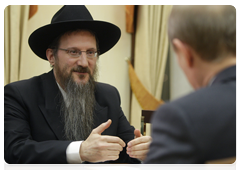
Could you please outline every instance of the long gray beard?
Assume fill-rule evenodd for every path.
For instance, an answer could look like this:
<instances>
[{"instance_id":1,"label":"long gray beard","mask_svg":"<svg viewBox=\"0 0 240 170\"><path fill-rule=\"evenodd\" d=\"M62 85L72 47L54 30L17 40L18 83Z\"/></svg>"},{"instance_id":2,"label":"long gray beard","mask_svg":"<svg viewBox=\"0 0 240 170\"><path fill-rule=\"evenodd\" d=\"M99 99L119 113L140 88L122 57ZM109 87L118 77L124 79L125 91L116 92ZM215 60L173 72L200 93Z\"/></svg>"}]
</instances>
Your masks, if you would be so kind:
<instances>
[{"instance_id":1,"label":"long gray beard","mask_svg":"<svg viewBox=\"0 0 240 170\"><path fill-rule=\"evenodd\" d=\"M65 102L62 103L61 113L65 123L64 128L65 132L65 136L67 140L85 140L90 134L92 130L94 121L93 116L95 102L95 98L94 93L95 84L94 80L92 76L90 76L89 81L87 84L79 84L73 81L72 78L69 79L67 84L65 87L66 97Z\"/></svg>"},{"instance_id":2,"label":"long gray beard","mask_svg":"<svg viewBox=\"0 0 240 170\"><path fill-rule=\"evenodd\" d=\"M67 65L62 69L60 69L57 57L56 58L56 62L54 66L55 72L60 84L64 89L66 93L66 99L62 100L61 109L61 115L64 122L64 130L66 139L75 141L82 140L86 140L90 134L93 128L94 120L94 115L95 97L94 93L95 89L95 81L97 80L98 72L98 66L97 62L92 74L91 75L90 71L88 67L75 66L68 74L67 70L68 66ZM72 71L84 72L89 74L89 79L86 84L76 83L72 76Z\"/></svg>"}]
</instances>

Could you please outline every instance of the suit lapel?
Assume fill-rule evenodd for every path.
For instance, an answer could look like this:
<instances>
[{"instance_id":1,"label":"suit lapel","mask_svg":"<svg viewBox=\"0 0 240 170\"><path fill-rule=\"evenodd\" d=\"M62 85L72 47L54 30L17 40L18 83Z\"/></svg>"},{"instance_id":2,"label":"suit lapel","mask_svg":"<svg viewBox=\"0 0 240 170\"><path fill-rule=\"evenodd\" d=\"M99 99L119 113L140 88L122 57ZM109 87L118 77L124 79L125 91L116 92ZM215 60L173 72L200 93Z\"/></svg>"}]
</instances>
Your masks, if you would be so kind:
<instances>
[{"instance_id":1,"label":"suit lapel","mask_svg":"<svg viewBox=\"0 0 240 170\"><path fill-rule=\"evenodd\" d=\"M102 106L103 105L104 101L103 103L103 97L101 93L102 89L100 88L99 83L96 83L95 92L95 96L96 102L95 106L94 121L94 128L98 127L101 124L105 122L109 119L108 110L109 108L107 106ZM104 135L106 134L110 134L109 132L110 128L106 129L102 134ZM102 105L100 104L102 103L102 104Z\"/></svg>"},{"instance_id":2,"label":"suit lapel","mask_svg":"<svg viewBox=\"0 0 240 170\"><path fill-rule=\"evenodd\" d=\"M94 122L94 128L95 128L101 124L102 123L106 122L108 119L108 107L104 107L100 106L96 101L95 107Z\"/></svg>"},{"instance_id":3,"label":"suit lapel","mask_svg":"<svg viewBox=\"0 0 240 170\"><path fill-rule=\"evenodd\" d=\"M39 107L48 123L54 133L59 140L64 140L64 125L61 118L60 111L60 105L62 100L62 96L60 91L56 83L54 76L53 71L50 71L50 72L46 74L42 77L43 85L43 91L45 99L45 103L40 105L39 106Z\"/></svg>"}]
</instances>

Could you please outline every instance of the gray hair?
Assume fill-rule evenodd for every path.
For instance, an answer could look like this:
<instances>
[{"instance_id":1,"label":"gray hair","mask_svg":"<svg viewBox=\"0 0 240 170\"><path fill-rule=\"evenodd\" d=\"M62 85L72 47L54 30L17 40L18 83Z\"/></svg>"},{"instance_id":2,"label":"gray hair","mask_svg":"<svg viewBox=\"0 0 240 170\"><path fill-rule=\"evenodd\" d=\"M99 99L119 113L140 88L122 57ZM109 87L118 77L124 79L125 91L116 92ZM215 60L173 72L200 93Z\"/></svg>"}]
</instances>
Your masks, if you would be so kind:
<instances>
[{"instance_id":1,"label":"gray hair","mask_svg":"<svg viewBox=\"0 0 240 170\"><path fill-rule=\"evenodd\" d=\"M212 6L174 6L170 15L168 23L168 34L171 43L174 38L176 38L190 46L198 53L203 60L210 61L216 60L223 57L228 54L235 55L236 57L236 9L232 6Z\"/></svg>"}]
</instances>

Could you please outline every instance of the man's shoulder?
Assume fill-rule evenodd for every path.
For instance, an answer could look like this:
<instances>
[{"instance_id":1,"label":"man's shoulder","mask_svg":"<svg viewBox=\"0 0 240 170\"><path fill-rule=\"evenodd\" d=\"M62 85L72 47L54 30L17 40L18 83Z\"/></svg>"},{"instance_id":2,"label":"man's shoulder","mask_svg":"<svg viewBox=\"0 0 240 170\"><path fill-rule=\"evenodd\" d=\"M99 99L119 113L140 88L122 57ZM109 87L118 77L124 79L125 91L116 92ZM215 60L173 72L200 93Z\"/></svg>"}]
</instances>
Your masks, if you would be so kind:
<instances>
[{"instance_id":1,"label":"man's shoulder","mask_svg":"<svg viewBox=\"0 0 240 170\"><path fill-rule=\"evenodd\" d=\"M189 104L196 105L205 105L209 103L211 104L215 103L219 103L223 101L223 98L234 99L236 92L235 86L220 84L209 87L206 87L193 92L186 95L170 102L173 105L180 105L189 106Z\"/></svg>"},{"instance_id":2,"label":"man's shoulder","mask_svg":"<svg viewBox=\"0 0 240 170\"><path fill-rule=\"evenodd\" d=\"M231 114L235 114L236 102L236 93L235 89L228 86L228 88L227 88L223 86L216 86L212 87L208 87L200 89L189 94L174 100L165 104L158 108L157 112L160 112L161 114L165 114L165 113L170 115L173 114L173 115L177 114L182 116L185 117L185 116L193 118L205 117L221 115L226 113L226 111L231 112Z\"/></svg>"},{"instance_id":3,"label":"man's shoulder","mask_svg":"<svg viewBox=\"0 0 240 170\"><path fill-rule=\"evenodd\" d=\"M41 80L45 78L49 73L43 73L43 74L29 78L30 79L25 79L9 83L10 84L5 85L4 89L13 88L23 89L27 89L29 90L40 85L41 84Z\"/></svg>"},{"instance_id":4,"label":"man's shoulder","mask_svg":"<svg viewBox=\"0 0 240 170\"><path fill-rule=\"evenodd\" d=\"M99 104L102 105L107 105L105 104L110 102L113 103L119 101L120 101L120 96L118 90L113 86L108 84L102 83L98 83L100 82L96 83L95 97Z\"/></svg>"},{"instance_id":5,"label":"man's shoulder","mask_svg":"<svg viewBox=\"0 0 240 170\"><path fill-rule=\"evenodd\" d=\"M96 91L99 93L109 93L116 92L117 91L116 87L113 86L109 84L98 82L96 84Z\"/></svg>"}]
</instances>

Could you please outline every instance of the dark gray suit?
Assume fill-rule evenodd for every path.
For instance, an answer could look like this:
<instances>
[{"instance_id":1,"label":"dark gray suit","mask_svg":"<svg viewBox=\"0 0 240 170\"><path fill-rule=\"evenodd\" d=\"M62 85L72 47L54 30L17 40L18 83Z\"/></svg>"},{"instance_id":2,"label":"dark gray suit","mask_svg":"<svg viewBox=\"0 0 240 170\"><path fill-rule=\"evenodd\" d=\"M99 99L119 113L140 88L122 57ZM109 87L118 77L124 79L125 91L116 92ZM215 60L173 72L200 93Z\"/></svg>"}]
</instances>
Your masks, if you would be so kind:
<instances>
[{"instance_id":1,"label":"dark gray suit","mask_svg":"<svg viewBox=\"0 0 240 170\"><path fill-rule=\"evenodd\" d=\"M184 97L178 99L172 102L167 103L159 108L154 114L152 121L152 130L151 132L153 140L150 146L150 150L144 163L148 163L152 164L157 163L183 163L187 164L196 163L203 163L208 160L220 159L222 158L236 156L236 66L232 66L224 70L218 74L212 84L208 87L200 89Z\"/></svg>"},{"instance_id":2,"label":"dark gray suit","mask_svg":"<svg viewBox=\"0 0 240 170\"><path fill-rule=\"evenodd\" d=\"M28 80L20 81L6 85L4 89L4 153L5 161L9 163L58 163L67 163L66 158L66 147L73 141L67 141L64 136L63 123L60 114L60 103L62 100L62 95L57 85L52 71L49 72L40 76L34 77ZM120 106L120 97L117 89L109 85L97 82L95 94L96 102L94 117L96 127L111 118L112 122L109 128L101 134L106 135L118 136L126 143L134 138L134 129L129 123L124 115ZM114 162L125 163L139 163L138 160L130 158L126 153L126 147L120 154L119 159Z\"/></svg>"}]
</instances>

